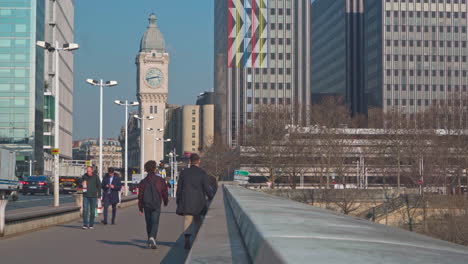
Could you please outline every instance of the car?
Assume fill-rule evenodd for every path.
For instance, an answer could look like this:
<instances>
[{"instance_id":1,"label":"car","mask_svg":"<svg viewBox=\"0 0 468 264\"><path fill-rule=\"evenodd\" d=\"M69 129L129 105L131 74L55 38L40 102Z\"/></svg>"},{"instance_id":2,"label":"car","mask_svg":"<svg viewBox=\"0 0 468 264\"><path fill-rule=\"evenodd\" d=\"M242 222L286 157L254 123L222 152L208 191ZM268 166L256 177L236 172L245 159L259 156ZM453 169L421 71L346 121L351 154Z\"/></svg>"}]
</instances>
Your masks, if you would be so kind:
<instances>
[{"instance_id":1,"label":"car","mask_svg":"<svg viewBox=\"0 0 468 264\"><path fill-rule=\"evenodd\" d=\"M50 181L49 177L45 176L30 176L26 179L27 180L22 182L22 194L25 195L29 193L32 194L38 193L42 193L45 195L50 195L51 191L53 190L51 181Z\"/></svg>"}]
</instances>

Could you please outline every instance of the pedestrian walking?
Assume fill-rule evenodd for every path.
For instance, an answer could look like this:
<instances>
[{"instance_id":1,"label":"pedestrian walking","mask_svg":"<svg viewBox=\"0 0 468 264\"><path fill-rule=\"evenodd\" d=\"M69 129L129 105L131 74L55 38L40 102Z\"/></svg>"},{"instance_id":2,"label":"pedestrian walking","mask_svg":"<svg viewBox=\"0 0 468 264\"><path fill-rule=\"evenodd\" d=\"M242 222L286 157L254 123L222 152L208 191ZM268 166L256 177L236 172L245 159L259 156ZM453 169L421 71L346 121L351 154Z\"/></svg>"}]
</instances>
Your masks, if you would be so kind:
<instances>
[{"instance_id":1,"label":"pedestrian walking","mask_svg":"<svg viewBox=\"0 0 468 264\"><path fill-rule=\"evenodd\" d=\"M117 205L120 201L119 193L122 186L121 181L119 175L115 173L114 168L108 168L108 172L105 176L102 183L103 197L104 208L103 209L104 218L101 222L105 225L109 224L108 223L108 207L112 205L112 217L111 224L115 226L115 222L117 210Z\"/></svg>"},{"instance_id":2,"label":"pedestrian walking","mask_svg":"<svg viewBox=\"0 0 468 264\"><path fill-rule=\"evenodd\" d=\"M205 171L199 167L201 161L198 154L191 154L190 159L190 167L182 171L178 179L177 196L177 207L176 214L184 216L184 225L185 247L187 250L191 248L191 238L196 235L201 224L201 214L207 203L206 196L210 201L213 197L213 192L207 175Z\"/></svg>"},{"instance_id":3,"label":"pedestrian walking","mask_svg":"<svg viewBox=\"0 0 468 264\"><path fill-rule=\"evenodd\" d=\"M82 176L83 198L83 229L94 229L94 221L97 201L98 197L101 197L101 183L99 177L94 173L93 168L89 166L86 173Z\"/></svg>"},{"instance_id":4,"label":"pedestrian walking","mask_svg":"<svg viewBox=\"0 0 468 264\"><path fill-rule=\"evenodd\" d=\"M168 196L167 187L164 179L156 175L157 165L154 160L149 160L144 166L147 176L139 183L138 200L139 214L145 217L148 242L148 248L157 249L157 242L156 244L162 201L166 207L168 203Z\"/></svg>"}]
</instances>

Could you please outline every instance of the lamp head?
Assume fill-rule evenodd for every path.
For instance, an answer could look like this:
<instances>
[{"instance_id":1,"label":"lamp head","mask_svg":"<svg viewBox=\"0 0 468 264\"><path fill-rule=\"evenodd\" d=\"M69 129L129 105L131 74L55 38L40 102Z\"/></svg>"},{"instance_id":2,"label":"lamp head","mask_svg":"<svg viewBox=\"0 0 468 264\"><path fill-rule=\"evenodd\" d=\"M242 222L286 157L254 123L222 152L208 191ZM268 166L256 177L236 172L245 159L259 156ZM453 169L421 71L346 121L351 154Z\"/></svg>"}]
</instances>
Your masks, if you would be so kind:
<instances>
[{"instance_id":1,"label":"lamp head","mask_svg":"<svg viewBox=\"0 0 468 264\"><path fill-rule=\"evenodd\" d=\"M117 100L115 100L114 103L118 105L123 105L124 104L123 101Z\"/></svg>"},{"instance_id":2,"label":"lamp head","mask_svg":"<svg viewBox=\"0 0 468 264\"><path fill-rule=\"evenodd\" d=\"M135 106L139 105L139 102L130 102L130 106Z\"/></svg>"},{"instance_id":3,"label":"lamp head","mask_svg":"<svg viewBox=\"0 0 468 264\"><path fill-rule=\"evenodd\" d=\"M79 49L79 45L75 43L67 43L63 44L63 50L70 51L76 50Z\"/></svg>"},{"instance_id":4,"label":"lamp head","mask_svg":"<svg viewBox=\"0 0 468 264\"><path fill-rule=\"evenodd\" d=\"M92 85L98 85L99 83L99 81L98 80L90 79L86 79L86 82Z\"/></svg>"},{"instance_id":5,"label":"lamp head","mask_svg":"<svg viewBox=\"0 0 468 264\"><path fill-rule=\"evenodd\" d=\"M106 81L105 84L105 86L115 86L119 83L116 81Z\"/></svg>"}]
</instances>

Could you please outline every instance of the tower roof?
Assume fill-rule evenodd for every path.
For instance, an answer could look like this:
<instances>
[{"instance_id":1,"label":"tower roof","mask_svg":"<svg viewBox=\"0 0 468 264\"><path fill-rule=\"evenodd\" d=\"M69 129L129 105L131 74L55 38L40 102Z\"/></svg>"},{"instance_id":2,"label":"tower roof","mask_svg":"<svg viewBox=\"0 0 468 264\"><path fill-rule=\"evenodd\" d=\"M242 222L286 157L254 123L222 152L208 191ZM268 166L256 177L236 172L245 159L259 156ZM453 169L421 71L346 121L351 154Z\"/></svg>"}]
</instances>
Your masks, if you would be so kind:
<instances>
[{"instance_id":1,"label":"tower roof","mask_svg":"<svg viewBox=\"0 0 468 264\"><path fill-rule=\"evenodd\" d=\"M163 36L160 31L156 24L156 17L154 13L152 13L149 17L149 25L141 40L140 51L141 52L149 52L153 50L155 50L159 52L165 52L165 42Z\"/></svg>"}]
</instances>

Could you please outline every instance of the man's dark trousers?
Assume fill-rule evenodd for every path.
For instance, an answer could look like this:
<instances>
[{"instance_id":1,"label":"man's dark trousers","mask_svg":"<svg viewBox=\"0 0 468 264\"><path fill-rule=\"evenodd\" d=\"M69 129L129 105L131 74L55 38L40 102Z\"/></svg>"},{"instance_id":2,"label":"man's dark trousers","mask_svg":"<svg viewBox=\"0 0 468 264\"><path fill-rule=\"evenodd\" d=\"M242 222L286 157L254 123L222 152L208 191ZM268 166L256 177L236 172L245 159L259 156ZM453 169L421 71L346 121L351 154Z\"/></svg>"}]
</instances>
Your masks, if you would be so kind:
<instances>
[{"instance_id":1,"label":"man's dark trousers","mask_svg":"<svg viewBox=\"0 0 468 264\"><path fill-rule=\"evenodd\" d=\"M97 198L95 197L88 197L84 196L83 199L83 225L86 226L92 227L94 226L94 222L96 210ZM89 223L88 220L88 213L89 215Z\"/></svg>"},{"instance_id":2,"label":"man's dark trousers","mask_svg":"<svg viewBox=\"0 0 468 264\"><path fill-rule=\"evenodd\" d=\"M105 199L104 202L103 215L104 213L104 222L107 223L108 215L108 207L111 206L112 206L112 224L115 224L116 214L117 208L117 204L112 204L109 199Z\"/></svg>"},{"instance_id":3,"label":"man's dark trousers","mask_svg":"<svg viewBox=\"0 0 468 264\"><path fill-rule=\"evenodd\" d=\"M152 237L156 239L157 237L159 223L160 215L160 210L153 210L145 208L144 210L145 216L146 226L147 230L148 238Z\"/></svg>"}]
</instances>

